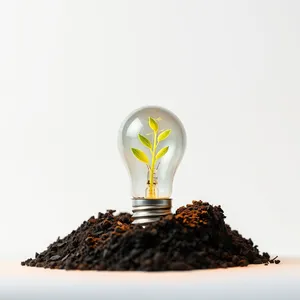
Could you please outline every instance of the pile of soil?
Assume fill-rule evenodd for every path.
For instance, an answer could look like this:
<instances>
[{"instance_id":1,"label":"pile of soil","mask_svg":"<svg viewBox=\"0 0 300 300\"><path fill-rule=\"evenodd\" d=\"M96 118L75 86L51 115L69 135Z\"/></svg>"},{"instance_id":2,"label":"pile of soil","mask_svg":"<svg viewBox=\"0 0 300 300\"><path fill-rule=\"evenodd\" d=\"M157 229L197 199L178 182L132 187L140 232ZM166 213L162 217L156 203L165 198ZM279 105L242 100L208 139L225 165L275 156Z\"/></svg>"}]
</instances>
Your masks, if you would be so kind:
<instances>
[{"instance_id":1,"label":"pile of soil","mask_svg":"<svg viewBox=\"0 0 300 300\"><path fill-rule=\"evenodd\" d=\"M124 213L114 216L114 210L108 210L105 214L99 213L97 218L93 217L83 223L78 229L73 231L63 239L58 238L56 242L52 243L44 252L35 255L35 259L28 259L20 264L28 266L57 269L76 270L128 270L151 271L184 270L200 269L223 268L239 266L246 266L250 264L260 264L279 263L279 260L271 259L268 253L259 253L258 246L254 245L251 239L245 239L236 230L232 230L224 221L224 213L220 206L213 206L206 202L200 201L193 201L193 203L177 209L176 213L165 217L154 223L149 224L144 228L140 225L132 225L132 214Z\"/></svg>"}]
</instances>

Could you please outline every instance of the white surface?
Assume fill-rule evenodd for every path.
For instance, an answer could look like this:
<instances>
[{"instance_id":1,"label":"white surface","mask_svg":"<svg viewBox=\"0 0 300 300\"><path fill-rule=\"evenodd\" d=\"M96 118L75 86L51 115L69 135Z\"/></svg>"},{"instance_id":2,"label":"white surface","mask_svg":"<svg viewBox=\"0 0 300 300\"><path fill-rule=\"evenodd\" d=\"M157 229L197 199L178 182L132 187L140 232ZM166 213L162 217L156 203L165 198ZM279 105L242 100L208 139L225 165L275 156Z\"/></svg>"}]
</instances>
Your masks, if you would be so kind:
<instances>
[{"instance_id":1,"label":"white surface","mask_svg":"<svg viewBox=\"0 0 300 300\"><path fill-rule=\"evenodd\" d=\"M0 259L21 261L45 249L58 235L63 236L71 231L92 215L109 208L131 211L130 182L117 150L117 132L122 121L132 110L147 104L158 104L172 110L182 120L187 132L187 150L175 178L173 195L175 208L194 199L203 199L223 206L229 224L258 244L261 250L277 254L296 255L300 253L300 220L299 215L300 183L300 88L300 1L284 0L189 1L183 0L126 1L2 0L0 4L0 211Z\"/></svg>"},{"instance_id":2,"label":"white surface","mask_svg":"<svg viewBox=\"0 0 300 300\"><path fill-rule=\"evenodd\" d=\"M209 300L213 299L234 300L282 300L286 299L293 300L300 300L300 260L284 260L284 264L266 266L262 265L243 268L238 268L184 272L151 273L131 272L90 272L51 270L21 267L13 264L7 265L0 271L0 299L11 300L72 299L76 300L95 299L151 300L162 299L166 300L183 299L197 300L202 299Z\"/></svg>"}]
</instances>

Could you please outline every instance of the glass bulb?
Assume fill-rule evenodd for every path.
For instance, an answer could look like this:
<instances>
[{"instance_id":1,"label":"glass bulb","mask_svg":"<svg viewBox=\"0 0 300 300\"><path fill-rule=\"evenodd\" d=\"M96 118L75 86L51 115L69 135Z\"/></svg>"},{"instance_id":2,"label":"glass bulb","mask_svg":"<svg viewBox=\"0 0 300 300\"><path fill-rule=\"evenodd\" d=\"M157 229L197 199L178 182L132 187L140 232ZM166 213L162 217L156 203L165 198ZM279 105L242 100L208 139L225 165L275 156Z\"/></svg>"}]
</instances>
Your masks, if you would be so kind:
<instances>
[{"instance_id":1,"label":"glass bulb","mask_svg":"<svg viewBox=\"0 0 300 300\"><path fill-rule=\"evenodd\" d=\"M186 145L186 135L185 130L181 122L176 115L164 108L153 106L143 107L133 112L126 118L121 126L119 134L119 150L126 164L131 178L132 188L132 197L136 200L150 200L171 199L173 180L178 166L183 156Z\"/></svg>"}]
</instances>

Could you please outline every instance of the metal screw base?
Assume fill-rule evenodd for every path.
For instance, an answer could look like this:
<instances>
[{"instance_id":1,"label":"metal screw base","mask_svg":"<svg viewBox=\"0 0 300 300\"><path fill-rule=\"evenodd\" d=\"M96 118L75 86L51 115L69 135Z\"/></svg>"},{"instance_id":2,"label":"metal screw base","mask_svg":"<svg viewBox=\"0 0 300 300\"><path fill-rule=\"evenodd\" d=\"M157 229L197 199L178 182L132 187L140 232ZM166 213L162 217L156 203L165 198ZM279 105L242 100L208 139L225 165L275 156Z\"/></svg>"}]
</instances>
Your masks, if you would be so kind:
<instances>
[{"instance_id":1,"label":"metal screw base","mask_svg":"<svg viewBox=\"0 0 300 300\"><path fill-rule=\"evenodd\" d=\"M145 225L159 220L161 216L165 216L171 214L171 207L172 199L133 199L132 202L133 220L134 218L133 224L138 224Z\"/></svg>"}]
</instances>

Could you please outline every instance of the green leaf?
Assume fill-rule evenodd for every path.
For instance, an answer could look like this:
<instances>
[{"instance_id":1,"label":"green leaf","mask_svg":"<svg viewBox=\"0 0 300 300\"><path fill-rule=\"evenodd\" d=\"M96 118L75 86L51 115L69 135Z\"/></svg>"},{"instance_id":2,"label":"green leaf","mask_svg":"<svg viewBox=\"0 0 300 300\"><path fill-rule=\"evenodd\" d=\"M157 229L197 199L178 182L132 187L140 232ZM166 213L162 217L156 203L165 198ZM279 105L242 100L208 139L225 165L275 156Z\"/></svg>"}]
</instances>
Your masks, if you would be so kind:
<instances>
[{"instance_id":1,"label":"green leaf","mask_svg":"<svg viewBox=\"0 0 300 300\"><path fill-rule=\"evenodd\" d=\"M150 149L152 149L152 145L150 141L145 137L143 135L139 134L138 137L141 143L145 146Z\"/></svg>"},{"instance_id":2,"label":"green leaf","mask_svg":"<svg viewBox=\"0 0 300 300\"><path fill-rule=\"evenodd\" d=\"M166 129L168 130L165 130L159 134L158 138L158 142L160 142L164 140L170 135L171 131L171 129Z\"/></svg>"},{"instance_id":3,"label":"green leaf","mask_svg":"<svg viewBox=\"0 0 300 300\"><path fill-rule=\"evenodd\" d=\"M158 123L151 117L149 117L149 125L151 129L155 132L159 131L158 130Z\"/></svg>"},{"instance_id":4,"label":"green leaf","mask_svg":"<svg viewBox=\"0 0 300 300\"><path fill-rule=\"evenodd\" d=\"M164 156L168 151L169 147L169 146L162 148L156 155L155 159L157 160Z\"/></svg>"},{"instance_id":5,"label":"green leaf","mask_svg":"<svg viewBox=\"0 0 300 300\"><path fill-rule=\"evenodd\" d=\"M132 152L137 159L147 164L149 163L149 160L146 154L141 150L135 148L131 148Z\"/></svg>"}]
</instances>

